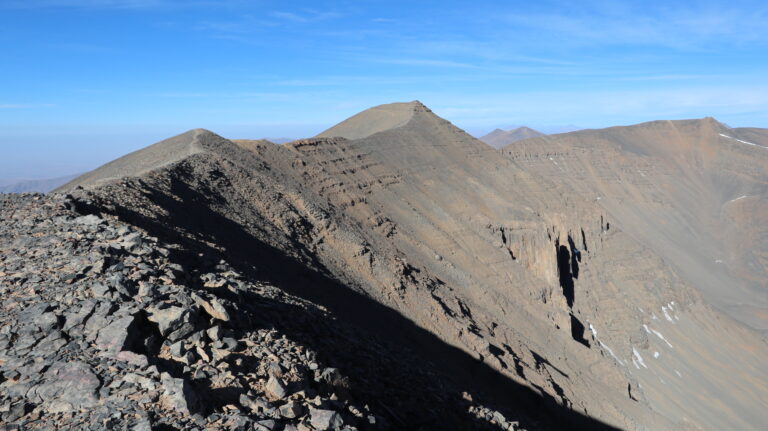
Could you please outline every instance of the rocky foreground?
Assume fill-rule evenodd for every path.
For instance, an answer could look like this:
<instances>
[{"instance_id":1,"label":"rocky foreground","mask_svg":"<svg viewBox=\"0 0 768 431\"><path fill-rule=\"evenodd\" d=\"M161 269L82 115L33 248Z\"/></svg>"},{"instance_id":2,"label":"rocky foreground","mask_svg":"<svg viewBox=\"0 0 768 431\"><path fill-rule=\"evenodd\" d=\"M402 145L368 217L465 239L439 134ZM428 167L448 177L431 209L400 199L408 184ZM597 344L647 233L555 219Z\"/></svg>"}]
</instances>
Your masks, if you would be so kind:
<instances>
[{"instance_id":1,"label":"rocky foreground","mask_svg":"<svg viewBox=\"0 0 768 431\"><path fill-rule=\"evenodd\" d=\"M471 429L520 429L516 423L506 420L501 413L479 406L470 395L450 386L445 376L435 376L426 364L401 349L393 349L339 322L323 308L286 294L278 288L249 280L215 257L197 255L198 262L183 261L179 245L162 244L144 232L116 220L78 214L72 196L0 195L0 422L5 429L258 430Z\"/></svg>"}]
</instances>

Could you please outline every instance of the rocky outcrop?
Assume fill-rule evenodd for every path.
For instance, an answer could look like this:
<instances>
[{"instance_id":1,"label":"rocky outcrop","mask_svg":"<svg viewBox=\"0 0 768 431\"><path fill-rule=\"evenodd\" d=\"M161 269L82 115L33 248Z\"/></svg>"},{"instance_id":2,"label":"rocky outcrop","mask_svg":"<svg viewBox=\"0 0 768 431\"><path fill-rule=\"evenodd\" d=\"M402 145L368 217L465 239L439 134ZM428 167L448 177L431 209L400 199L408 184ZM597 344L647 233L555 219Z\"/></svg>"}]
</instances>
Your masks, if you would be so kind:
<instances>
[{"instance_id":1,"label":"rocky outcrop","mask_svg":"<svg viewBox=\"0 0 768 431\"><path fill-rule=\"evenodd\" d=\"M161 243L146 232L113 219L75 213L82 204L63 195L0 195L0 421L9 429L125 429L291 430L421 429L520 429L497 412L471 401L425 363L410 356L407 349L386 347L369 335L344 325L322 308L287 294L277 286L251 281L223 261L204 255L191 255L178 244Z\"/></svg>"}]
</instances>

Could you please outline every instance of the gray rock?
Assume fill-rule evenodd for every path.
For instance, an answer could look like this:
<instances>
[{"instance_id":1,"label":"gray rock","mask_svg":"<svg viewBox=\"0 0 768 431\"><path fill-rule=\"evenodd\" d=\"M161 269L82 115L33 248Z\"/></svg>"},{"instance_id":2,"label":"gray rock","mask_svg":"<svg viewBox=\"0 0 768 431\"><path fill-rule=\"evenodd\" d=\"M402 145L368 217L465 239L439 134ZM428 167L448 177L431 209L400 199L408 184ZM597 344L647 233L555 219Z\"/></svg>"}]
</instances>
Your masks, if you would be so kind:
<instances>
[{"instance_id":1,"label":"gray rock","mask_svg":"<svg viewBox=\"0 0 768 431\"><path fill-rule=\"evenodd\" d=\"M284 384L280 379L271 375L265 387L265 392L267 396L273 399L280 399L284 398L287 394L286 386Z\"/></svg>"},{"instance_id":2,"label":"gray rock","mask_svg":"<svg viewBox=\"0 0 768 431\"><path fill-rule=\"evenodd\" d=\"M31 410L31 405L25 402L21 402L11 406L6 413L2 415L2 420L7 423L14 422L22 417Z\"/></svg>"},{"instance_id":3,"label":"gray rock","mask_svg":"<svg viewBox=\"0 0 768 431\"><path fill-rule=\"evenodd\" d=\"M71 311L64 314L65 321L63 328L64 331L70 331L74 327L82 324L93 312L96 305L96 302L91 299L81 302L80 308L76 311Z\"/></svg>"},{"instance_id":4,"label":"gray rock","mask_svg":"<svg viewBox=\"0 0 768 431\"><path fill-rule=\"evenodd\" d=\"M96 339L96 344L98 348L106 354L113 357L123 350L131 334L129 334L129 328L135 321L135 316L125 316L114 321L107 326L100 330Z\"/></svg>"},{"instance_id":5,"label":"gray rock","mask_svg":"<svg viewBox=\"0 0 768 431\"><path fill-rule=\"evenodd\" d=\"M296 418L300 416L304 413L304 409L302 405L295 401L290 401L279 408L280 415L287 419L292 419Z\"/></svg>"},{"instance_id":6,"label":"gray rock","mask_svg":"<svg viewBox=\"0 0 768 431\"><path fill-rule=\"evenodd\" d=\"M271 431L275 428L276 424L277 423L273 420L269 419L265 420L261 420L254 424L254 428L252 428L256 431Z\"/></svg>"},{"instance_id":7,"label":"gray rock","mask_svg":"<svg viewBox=\"0 0 768 431\"><path fill-rule=\"evenodd\" d=\"M151 423L149 419L145 413L138 418L136 423L131 430L132 431L152 431Z\"/></svg>"},{"instance_id":8,"label":"gray rock","mask_svg":"<svg viewBox=\"0 0 768 431\"><path fill-rule=\"evenodd\" d=\"M164 391L164 399L168 406L173 408L185 415L189 415L197 411L199 403L198 397L186 380L181 378L174 378L164 371L161 375L161 381Z\"/></svg>"},{"instance_id":9,"label":"gray rock","mask_svg":"<svg viewBox=\"0 0 768 431\"><path fill-rule=\"evenodd\" d=\"M36 317L34 322L41 331L46 332L51 330L59 325L58 317L52 312L46 312Z\"/></svg>"},{"instance_id":10,"label":"gray rock","mask_svg":"<svg viewBox=\"0 0 768 431\"><path fill-rule=\"evenodd\" d=\"M78 217L73 220L73 224L74 223L87 226L95 226L103 223L104 221L96 215L89 215Z\"/></svg>"},{"instance_id":11,"label":"gray rock","mask_svg":"<svg viewBox=\"0 0 768 431\"><path fill-rule=\"evenodd\" d=\"M310 422L313 428L317 430L327 430L342 426L343 424L343 419L338 413L332 410L317 409L310 407Z\"/></svg>"},{"instance_id":12,"label":"gray rock","mask_svg":"<svg viewBox=\"0 0 768 431\"><path fill-rule=\"evenodd\" d=\"M121 245L126 249L130 250L135 248L141 245L143 241L140 233L135 232L126 235L122 238Z\"/></svg>"},{"instance_id":13,"label":"gray rock","mask_svg":"<svg viewBox=\"0 0 768 431\"><path fill-rule=\"evenodd\" d=\"M184 342L182 341L178 341L174 343L169 347L169 351L172 357L176 358L180 358L184 354L185 350L183 346Z\"/></svg>"},{"instance_id":14,"label":"gray rock","mask_svg":"<svg viewBox=\"0 0 768 431\"><path fill-rule=\"evenodd\" d=\"M148 320L157 323L161 334L171 341L175 341L195 331L193 323L193 309L175 306L171 306L166 308L157 308L153 307L148 309Z\"/></svg>"},{"instance_id":15,"label":"gray rock","mask_svg":"<svg viewBox=\"0 0 768 431\"><path fill-rule=\"evenodd\" d=\"M102 384L89 365L81 362L56 362L45 374L45 383L34 388L34 392L40 399L48 404L47 410L51 412L65 412L77 409L95 406L98 402L98 389Z\"/></svg>"}]
</instances>

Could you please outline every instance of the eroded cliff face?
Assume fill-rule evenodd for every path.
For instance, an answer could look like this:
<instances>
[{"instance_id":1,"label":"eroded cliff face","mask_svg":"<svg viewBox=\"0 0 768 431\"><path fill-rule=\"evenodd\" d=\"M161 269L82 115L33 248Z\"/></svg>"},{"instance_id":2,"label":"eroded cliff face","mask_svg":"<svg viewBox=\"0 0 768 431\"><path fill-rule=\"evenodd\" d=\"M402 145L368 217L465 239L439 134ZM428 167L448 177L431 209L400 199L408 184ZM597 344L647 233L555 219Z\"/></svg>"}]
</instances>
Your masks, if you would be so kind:
<instances>
[{"instance_id":1,"label":"eroded cliff face","mask_svg":"<svg viewBox=\"0 0 768 431\"><path fill-rule=\"evenodd\" d=\"M731 129L708 117L702 120L658 121L634 126L575 132L518 142L505 148L503 153L517 165L540 176L568 179L562 183L575 193L592 199L609 214L619 226L670 263L685 279L703 293L708 300L736 319L760 331L768 328L765 318L768 305L765 293L768 272L766 224L761 222L768 216L768 147L760 145L768 134L764 129Z\"/></svg>"},{"instance_id":2,"label":"eroded cliff face","mask_svg":"<svg viewBox=\"0 0 768 431\"><path fill-rule=\"evenodd\" d=\"M634 165L623 161L617 148L597 159L587 147L525 150L505 157L415 102L386 108L387 118L374 121L377 111L359 116L376 127L349 120L337 129L342 136L329 135L278 146L264 141L218 141L204 151L145 174L92 188L86 194L94 210L112 213L157 235L221 253L254 276L283 283L293 293L324 305L343 318L412 347L435 360L462 385L475 388L491 397L498 407L526 411L542 420L541 427L573 423L596 427L587 417L627 429L709 429L727 425L748 428L766 418L759 400L766 397L765 341L709 307L665 256L632 233L646 225L625 228L620 205L606 206L596 199L608 194L577 177L580 170L567 167L570 160L595 159L607 169L583 167L581 176L610 178L603 187L614 187ZM657 185L639 183L622 198L639 197L653 203ZM423 335L421 329L465 353L452 354ZM646 171L663 176L669 169L646 162ZM391 317L393 312L416 324L416 330Z\"/></svg>"}]
</instances>

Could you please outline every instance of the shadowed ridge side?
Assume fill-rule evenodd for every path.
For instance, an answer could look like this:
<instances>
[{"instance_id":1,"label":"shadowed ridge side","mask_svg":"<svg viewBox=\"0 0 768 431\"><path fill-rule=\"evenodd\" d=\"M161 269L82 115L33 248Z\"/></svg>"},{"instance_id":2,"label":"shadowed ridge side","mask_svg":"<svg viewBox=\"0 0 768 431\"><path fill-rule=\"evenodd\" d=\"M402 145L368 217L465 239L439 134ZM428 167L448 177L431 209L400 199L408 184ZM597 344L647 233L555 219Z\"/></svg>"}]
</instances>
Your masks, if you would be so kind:
<instances>
[{"instance_id":1,"label":"shadowed ridge side","mask_svg":"<svg viewBox=\"0 0 768 431\"><path fill-rule=\"evenodd\" d=\"M116 159L80 176L56 189L55 192L65 192L78 186L93 187L125 177L138 176L158 168L177 162L195 154L210 151L214 151L223 144L232 144L228 140L206 129L197 128L156 143Z\"/></svg>"},{"instance_id":2,"label":"shadowed ridge side","mask_svg":"<svg viewBox=\"0 0 768 431\"><path fill-rule=\"evenodd\" d=\"M400 127L408 123L412 118L415 112L425 111L430 112L420 101L412 101L379 105L363 111L320 133L315 137L341 137L352 140L364 138L383 131Z\"/></svg>"}]
</instances>

